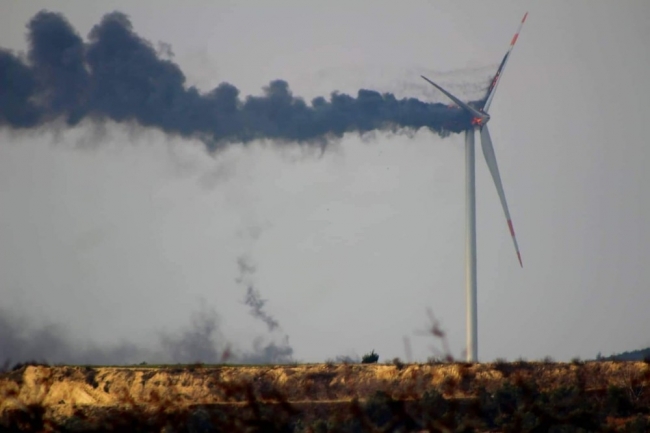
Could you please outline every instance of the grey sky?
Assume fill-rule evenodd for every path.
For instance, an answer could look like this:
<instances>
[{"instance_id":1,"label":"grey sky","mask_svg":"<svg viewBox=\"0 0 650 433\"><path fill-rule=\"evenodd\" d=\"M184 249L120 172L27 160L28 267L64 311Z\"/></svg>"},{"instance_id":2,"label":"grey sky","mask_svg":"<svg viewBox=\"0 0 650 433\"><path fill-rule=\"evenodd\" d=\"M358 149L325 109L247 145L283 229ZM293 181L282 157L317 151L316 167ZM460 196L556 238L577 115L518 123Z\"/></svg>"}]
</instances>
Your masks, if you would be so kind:
<instances>
[{"instance_id":1,"label":"grey sky","mask_svg":"<svg viewBox=\"0 0 650 433\"><path fill-rule=\"evenodd\" d=\"M0 130L0 290L3 308L27 317L36 326L57 322L74 341L92 341L100 345L127 340L145 345L155 334L180 330L203 304L218 311L222 333L235 345L248 348L258 336L274 339L243 303L247 288L237 282L239 257L246 257L256 270L249 275L301 361L320 361L343 354L362 354L374 349L384 359L404 355L403 336L411 336L415 359L430 357L432 340L414 334L428 325L426 308L431 308L448 333L456 356L464 348L464 164L461 134L442 139L424 130L412 136L382 133L346 136L322 155L304 148L257 143L208 156L200 142L165 136L158 131L113 124L98 127L85 123L75 129L24 133ZM479 151L477 165L479 359L553 356L558 359L587 357L649 346L650 271L646 265L650 252L650 205L647 134L650 64L650 4L644 1L457 2L449 1L373 2L241 2L20 2L0 1L0 47L25 50L25 24L42 8L62 12L83 38L104 14L118 9L129 16L137 33L148 41L168 43L189 84L206 91L227 80L246 94L258 94L273 78L287 80L294 94L308 99L337 90L354 94L361 87L442 102L418 76L423 72L468 95L499 63L525 10L530 13L492 106L490 127L525 267L519 268L494 186Z\"/></svg>"}]
</instances>

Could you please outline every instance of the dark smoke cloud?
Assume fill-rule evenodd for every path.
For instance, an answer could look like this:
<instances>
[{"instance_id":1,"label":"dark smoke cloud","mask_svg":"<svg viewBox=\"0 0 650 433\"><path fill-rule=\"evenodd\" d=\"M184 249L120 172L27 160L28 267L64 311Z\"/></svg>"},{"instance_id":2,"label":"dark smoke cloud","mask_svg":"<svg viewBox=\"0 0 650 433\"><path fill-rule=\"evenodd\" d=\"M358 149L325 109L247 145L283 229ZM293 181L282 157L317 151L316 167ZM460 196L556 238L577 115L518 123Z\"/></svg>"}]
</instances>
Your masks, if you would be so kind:
<instances>
[{"instance_id":1,"label":"dark smoke cloud","mask_svg":"<svg viewBox=\"0 0 650 433\"><path fill-rule=\"evenodd\" d=\"M176 64L164 57L171 58L171 49L156 51L153 45L136 34L127 16L119 12L108 13L90 32L86 44L61 14L41 11L32 18L28 25L29 48L26 60L0 47L0 124L14 128L36 127L57 119L63 119L71 126L86 118L98 121L109 119L119 122L135 122L143 126L159 128L167 133L202 139L211 151L231 142L245 142L257 139L267 139L313 143L323 146L331 137L340 137L347 132L362 133L375 130L416 130L423 127L442 135L461 131L469 120L462 110L451 109L440 103L427 103L414 98L397 99L393 94L362 89L354 96L333 92L329 98L317 97L309 103L293 95L286 81L280 80L271 81L261 96L241 97L236 86L225 83L206 93L201 93L194 87L186 87L184 74Z\"/></svg>"}]
</instances>

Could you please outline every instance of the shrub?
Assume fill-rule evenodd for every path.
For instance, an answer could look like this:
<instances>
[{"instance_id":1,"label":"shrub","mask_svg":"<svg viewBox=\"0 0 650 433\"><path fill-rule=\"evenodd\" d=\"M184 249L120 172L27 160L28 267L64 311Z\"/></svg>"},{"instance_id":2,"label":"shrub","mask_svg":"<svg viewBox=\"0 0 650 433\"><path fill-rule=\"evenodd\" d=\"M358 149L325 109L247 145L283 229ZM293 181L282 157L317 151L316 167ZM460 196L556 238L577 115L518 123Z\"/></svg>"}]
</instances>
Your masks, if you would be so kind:
<instances>
[{"instance_id":1,"label":"shrub","mask_svg":"<svg viewBox=\"0 0 650 433\"><path fill-rule=\"evenodd\" d=\"M94 388L98 388L99 384L96 379L97 373L97 371L93 368L89 367L85 367L84 370L84 374L86 383Z\"/></svg>"},{"instance_id":2,"label":"shrub","mask_svg":"<svg viewBox=\"0 0 650 433\"><path fill-rule=\"evenodd\" d=\"M377 363L377 362L379 358L378 354L375 353L373 348L373 350L370 354L365 354L362 358L362 364L364 364Z\"/></svg>"},{"instance_id":3,"label":"shrub","mask_svg":"<svg viewBox=\"0 0 650 433\"><path fill-rule=\"evenodd\" d=\"M584 364L580 357L574 357L573 359L572 357L571 363L574 365L579 366Z\"/></svg>"},{"instance_id":4,"label":"shrub","mask_svg":"<svg viewBox=\"0 0 650 433\"><path fill-rule=\"evenodd\" d=\"M43 362L32 360L33 361L21 362L20 362L16 364L12 367L10 371L17 371L23 369L24 367L31 366L42 366L49 367L48 363L44 361ZM3 370L7 370L4 367Z\"/></svg>"},{"instance_id":5,"label":"shrub","mask_svg":"<svg viewBox=\"0 0 650 433\"><path fill-rule=\"evenodd\" d=\"M607 390L607 406L610 415L625 417L630 416L634 411L634 405L625 389L616 386L610 385Z\"/></svg>"},{"instance_id":6,"label":"shrub","mask_svg":"<svg viewBox=\"0 0 650 433\"><path fill-rule=\"evenodd\" d=\"M435 389L430 389L423 394L420 403L425 423L429 423L441 420L447 413L449 409L449 404L442 394Z\"/></svg>"},{"instance_id":7,"label":"shrub","mask_svg":"<svg viewBox=\"0 0 650 433\"><path fill-rule=\"evenodd\" d=\"M650 431L650 423L646 417L642 415L637 415L635 418L627 422L624 427L624 432L637 433L641 433Z\"/></svg>"},{"instance_id":8,"label":"shrub","mask_svg":"<svg viewBox=\"0 0 650 433\"><path fill-rule=\"evenodd\" d=\"M365 412L369 419L377 426L381 427L388 423L393 416L392 406L395 404L394 400L386 393L382 391L376 391L366 402L364 405Z\"/></svg>"}]
</instances>

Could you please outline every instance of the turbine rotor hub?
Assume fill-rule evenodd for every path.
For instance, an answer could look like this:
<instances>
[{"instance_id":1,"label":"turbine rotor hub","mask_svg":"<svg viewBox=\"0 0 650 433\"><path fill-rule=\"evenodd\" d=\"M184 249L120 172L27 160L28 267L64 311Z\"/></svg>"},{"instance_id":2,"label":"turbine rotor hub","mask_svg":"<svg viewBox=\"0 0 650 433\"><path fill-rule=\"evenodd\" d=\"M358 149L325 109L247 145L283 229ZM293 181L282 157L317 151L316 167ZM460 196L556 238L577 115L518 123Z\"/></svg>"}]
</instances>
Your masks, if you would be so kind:
<instances>
[{"instance_id":1,"label":"turbine rotor hub","mask_svg":"<svg viewBox=\"0 0 650 433\"><path fill-rule=\"evenodd\" d=\"M480 127L484 126L490 120L490 116L483 112L481 116L476 116L472 118L471 123L473 126Z\"/></svg>"}]
</instances>

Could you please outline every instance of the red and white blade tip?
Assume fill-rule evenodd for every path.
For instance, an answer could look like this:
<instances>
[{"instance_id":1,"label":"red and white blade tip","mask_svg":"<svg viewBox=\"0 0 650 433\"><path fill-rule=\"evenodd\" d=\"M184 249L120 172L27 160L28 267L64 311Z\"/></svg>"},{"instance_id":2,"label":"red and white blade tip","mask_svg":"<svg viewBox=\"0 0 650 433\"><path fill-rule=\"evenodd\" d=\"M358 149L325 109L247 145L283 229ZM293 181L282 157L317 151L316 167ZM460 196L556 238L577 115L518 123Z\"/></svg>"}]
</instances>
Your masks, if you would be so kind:
<instances>
[{"instance_id":1,"label":"red and white blade tip","mask_svg":"<svg viewBox=\"0 0 650 433\"><path fill-rule=\"evenodd\" d=\"M526 12L520 24L519 28L516 33L513 37L511 41L510 47L512 48L515 44L517 40L522 27L527 17L528 13L529 12Z\"/></svg>"}]
</instances>

